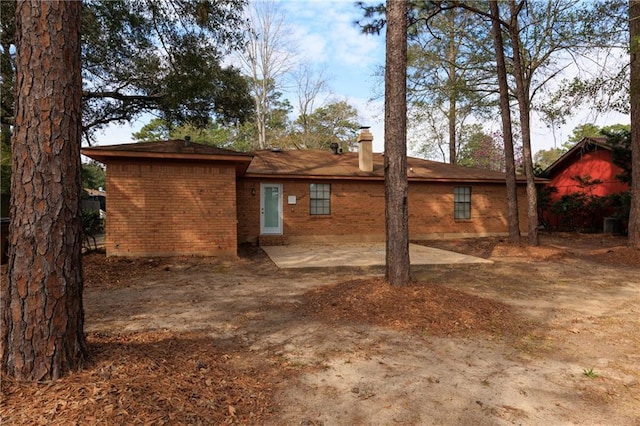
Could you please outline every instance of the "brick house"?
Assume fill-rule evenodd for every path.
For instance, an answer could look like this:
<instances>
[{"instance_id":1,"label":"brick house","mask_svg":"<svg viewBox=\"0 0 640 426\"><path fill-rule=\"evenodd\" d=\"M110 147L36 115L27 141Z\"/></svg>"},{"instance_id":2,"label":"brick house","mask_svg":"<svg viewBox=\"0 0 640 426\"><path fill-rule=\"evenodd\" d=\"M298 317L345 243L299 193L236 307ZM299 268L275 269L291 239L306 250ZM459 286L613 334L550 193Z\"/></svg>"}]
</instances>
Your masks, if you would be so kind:
<instances>
[{"instance_id":1,"label":"brick house","mask_svg":"<svg viewBox=\"0 0 640 426\"><path fill-rule=\"evenodd\" d=\"M308 242L341 242L384 241L384 156L371 151L372 136L367 130L359 135L359 153L348 153L314 150L263 150L247 154L178 140L85 148L83 154L106 164L109 206L106 241L107 254L115 256L209 255L216 256L236 256L238 243L289 244ZM507 206L504 174L414 158L408 158L409 199L409 237L414 240L445 238L507 235ZM520 219L524 234L526 226L525 180L519 180Z\"/></svg>"},{"instance_id":2,"label":"brick house","mask_svg":"<svg viewBox=\"0 0 640 426\"><path fill-rule=\"evenodd\" d=\"M84 148L82 153L107 165L106 191L109 205L105 241L107 256L163 256L180 255L235 256L237 252L237 229L236 186L237 178L243 174L251 161L252 155L198 144L193 144L180 140Z\"/></svg>"},{"instance_id":3,"label":"brick house","mask_svg":"<svg viewBox=\"0 0 640 426\"><path fill-rule=\"evenodd\" d=\"M612 161L612 147L606 143L606 138L598 137L585 137L559 158L544 171L544 176L550 180L545 185L550 188L554 187L557 192L550 193L550 203L560 200L563 196L578 193L586 193L590 195L601 197L630 190L629 186L617 180L616 176L624 171ZM556 227L560 225L560 217L547 209L544 214L551 227ZM597 180L602 182L588 187L583 187L576 177L583 178L588 177L592 180ZM589 217L588 221L602 224L604 215L609 213L603 210L597 217Z\"/></svg>"}]
</instances>

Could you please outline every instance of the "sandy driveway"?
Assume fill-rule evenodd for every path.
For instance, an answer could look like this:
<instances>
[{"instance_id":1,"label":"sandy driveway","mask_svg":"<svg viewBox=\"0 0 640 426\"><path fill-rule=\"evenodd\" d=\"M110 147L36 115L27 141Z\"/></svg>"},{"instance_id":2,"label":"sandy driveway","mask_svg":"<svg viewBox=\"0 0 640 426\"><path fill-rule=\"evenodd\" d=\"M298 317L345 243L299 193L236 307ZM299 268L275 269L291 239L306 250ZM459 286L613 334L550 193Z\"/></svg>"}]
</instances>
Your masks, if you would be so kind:
<instances>
[{"instance_id":1,"label":"sandy driveway","mask_svg":"<svg viewBox=\"0 0 640 426\"><path fill-rule=\"evenodd\" d=\"M480 424L587 424L640 425L640 274L638 265L602 262L603 253L614 259L620 240L602 242L594 249L560 249L556 240L535 251L520 250L492 241L486 254L493 264L418 267L412 276L426 285L444 286L511 305L522 321L531 324L531 330L517 339L481 336L432 336L427 332L416 334L359 322L328 323L320 317L300 315L304 293L334 283L380 275L379 269L278 270L263 253L235 262L177 260L172 263L150 263L147 271L123 285L89 288L85 290L86 331L93 334L158 330L165 332L197 332L212 338L220 345L235 348L250 357L269 359L300 368L301 373L286 378L273 389L278 408L267 423L299 425ZM477 255L479 245L467 245L467 253Z\"/></svg>"}]
</instances>

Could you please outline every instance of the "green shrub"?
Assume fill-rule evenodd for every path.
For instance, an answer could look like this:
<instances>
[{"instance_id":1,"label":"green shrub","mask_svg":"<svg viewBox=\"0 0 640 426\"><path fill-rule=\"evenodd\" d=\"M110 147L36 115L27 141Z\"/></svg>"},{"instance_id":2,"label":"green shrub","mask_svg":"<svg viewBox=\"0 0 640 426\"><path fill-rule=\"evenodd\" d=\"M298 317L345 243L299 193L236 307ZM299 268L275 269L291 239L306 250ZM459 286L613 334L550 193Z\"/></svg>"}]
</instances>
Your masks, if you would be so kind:
<instances>
[{"instance_id":1,"label":"green shrub","mask_svg":"<svg viewBox=\"0 0 640 426\"><path fill-rule=\"evenodd\" d=\"M104 221L100 217L100 212L93 210L82 210L82 228L83 240L86 244L87 248L91 248L90 240L93 240L94 249L97 249L97 245L95 237L100 234L104 233Z\"/></svg>"}]
</instances>

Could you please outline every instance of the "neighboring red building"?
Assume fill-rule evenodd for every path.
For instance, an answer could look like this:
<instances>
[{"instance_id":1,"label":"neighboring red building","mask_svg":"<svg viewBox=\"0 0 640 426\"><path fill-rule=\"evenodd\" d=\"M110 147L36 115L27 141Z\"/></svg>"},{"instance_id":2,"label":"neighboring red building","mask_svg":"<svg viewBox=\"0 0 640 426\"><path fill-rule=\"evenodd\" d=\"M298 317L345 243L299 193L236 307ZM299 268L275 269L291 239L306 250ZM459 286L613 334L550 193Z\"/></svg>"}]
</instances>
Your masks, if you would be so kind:
<instances>
[{"instance_id":1,"label":"neighboring red building","mask_svg":"<svg viewBox=\"0 0 640 426\"><path fill-rule=\"evenodd\" d=\"M607 144L605 138L592 138L588 137L583 139L546 169L544 174L549 180L547 187L553 187L558 191L551 194L551 203L556 202L566 195L581 193L600 197L622 192L629 190L629 186L616 179L617 175L621 174L623 170L612 162L612 147ZM562 226L561 218L548 209L543 213L552 228ZM602 217L611 212L603 211L589 218L590 223L599 223L601 228L603 222ZM588 180L593 181L598 180L600 183L585 187L577 177L584 181Z\"/></svg>"}]
</instances>

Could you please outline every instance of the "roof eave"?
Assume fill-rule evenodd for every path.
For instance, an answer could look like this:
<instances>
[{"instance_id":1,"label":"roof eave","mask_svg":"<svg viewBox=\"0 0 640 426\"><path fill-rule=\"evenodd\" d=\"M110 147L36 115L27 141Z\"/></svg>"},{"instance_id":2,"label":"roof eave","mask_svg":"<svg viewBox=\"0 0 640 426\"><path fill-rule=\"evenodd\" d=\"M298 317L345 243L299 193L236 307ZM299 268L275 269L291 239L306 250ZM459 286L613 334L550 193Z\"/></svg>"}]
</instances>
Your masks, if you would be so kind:
<instances>
[{"instance_id":1,"label":"roof eave","mask_svg":"<svg viewBox=\"0 0 640 426\"><path fill-rule=\"evenodd\" d=\"M212 161L223 161L240 162L249 164L252 160L253 156L249 154L236 155L214 154L175 153L160 153L150 152L128 151L106 150L94 150L90 148L85 148L81 150L82 154L89 157L105 163L110 159L172 159L189 160Z\"/></svg>"},{"instance_id":2,"label":"roof eave","mask_svg":"<svg viewBox=\"0 0 640 426\"><path fill-rule=\"evenodd\" d=\"M384 181L384 176L375 175L371 176L345 175L328 175L306 174L280 174L258 173L246 173L242 176L246 178L269 179L298 179L321 180L341 180L364 181ZM468 179L462 178L440 178L418 177L408 177L408 182L428 182L451 183L484 183L505 184L505 179L496 178L494 179L472 178ZM547 179L536 178L536 183L546 183ZM517 184L526 184L525 180L522 178L517 180Z\"/></svg>"},{"instance_id":3,"label":"roof eave","mask_svg":"<svg viewBox=\"0 0 640 426\"><path fill-rule=\"evenodd\" d=\"M337 175L306 174L283 174L261 173L253 173L249 172L244 174L244 177L249 178L276 179L280 178L283 179L311 179L316 180L320 179L331 180L362 180L377 181L384 180L384 177L376 175L367 176L349 175L351 176Z\"/></svg>"},{"instance_id":4,"label":"roof eave","mask_svg":"<svg viewBox=\"0 0 640 426\"><path fill-rule=\"evenodd\" d=\"M135 152L127 151L105 150L93 150L89 148L81 149L82 154L107 165L112 160L139 160L143 159L166 160L183 160L207 162L222 162L234 165L236 169L236 175L240 176L244 174L248 168L253 158L250 154L233 155L215 154L192 154L170 153Z\"/></svg>"}]
</instances>

